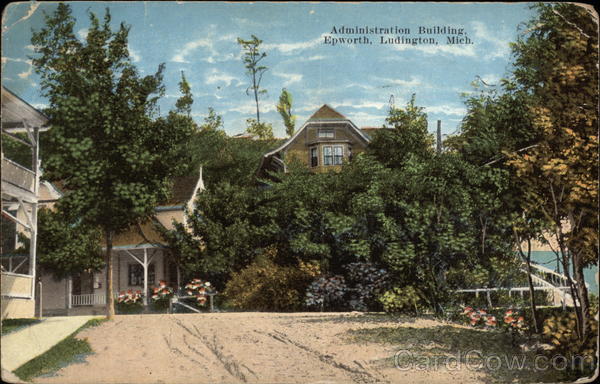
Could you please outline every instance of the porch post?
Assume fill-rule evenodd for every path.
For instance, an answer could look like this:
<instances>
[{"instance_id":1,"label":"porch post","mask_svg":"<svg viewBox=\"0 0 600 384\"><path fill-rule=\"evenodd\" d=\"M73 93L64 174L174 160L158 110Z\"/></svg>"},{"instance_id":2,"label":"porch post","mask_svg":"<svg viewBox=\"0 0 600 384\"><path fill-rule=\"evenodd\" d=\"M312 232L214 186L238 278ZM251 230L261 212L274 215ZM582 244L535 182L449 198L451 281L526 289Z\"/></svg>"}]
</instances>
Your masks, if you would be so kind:
<instances>
[{"instance_id":1,"label":"porch post","mask_svg":"<svg viewBox=\"0 0 600 384\"><path fill-rule=\"evenodd\" d=\"M72 308L72 278L70 275L67 281L67 308L70 309Z\"/></svg>"},{"instance_id":2,"label":"porch post","mask_svg":"<svg viewBox=\"0 0 600 384\"><path fill-rule=\"evenodd\" d=\"M148 304L147 296L148 292L148 265L147 248L143 248L144 254L144 261L143 265L144 271L144 293L143 300L144 306L147 306Z\"/></svg>"}]
</instances>

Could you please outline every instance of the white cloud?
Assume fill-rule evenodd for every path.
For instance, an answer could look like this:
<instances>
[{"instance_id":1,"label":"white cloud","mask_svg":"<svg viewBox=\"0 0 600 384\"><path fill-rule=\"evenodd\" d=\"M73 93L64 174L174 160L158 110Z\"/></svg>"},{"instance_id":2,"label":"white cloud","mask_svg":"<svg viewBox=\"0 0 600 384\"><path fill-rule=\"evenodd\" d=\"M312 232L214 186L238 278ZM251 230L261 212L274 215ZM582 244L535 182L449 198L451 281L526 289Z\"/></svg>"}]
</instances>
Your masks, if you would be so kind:
<instances>
[{"instance_id":1,"label":"white cloud","mask_svg":"<svg viewBox=\"0 0 600 384\"><path fill-rule=\"evenodd\" d=\"M376 76L372 76L373 79L379 81L384 84L379 87L384 87L392 85L395 85L409 87L414 87L422 85L422 81L414 76L411 76L410 80L399 79L395 78L384 78Z\"/></svg>"},{"instance_id":2,"label":"white cloud","mask_svg":"<svg viewBox=\"0 0 600 384\"><path fill-rule=\"evenodd\" d=\"M499 84L501 78L499 75L495 74L485 74L487 75L482 75L481 78L486 84L491 85L495 85Z\"/></svg>"},{"instance_id":3,"label":"white cloud","mask_svg":"<svg viewBox=\"0 0 600 384\"><path fill-rule=\"evenodd\" d=\"M205 84L209 85L216 84L223 84L228 87L235 81L237 86L243 83L239 78L222 71L212 68L205 76Z\"/></svg>"},{"instance_id":4,"label":"white cloud","mask_svg":"<svg viewBox=\"0 0 600 384\"><path fill-rule=\"evenodd\" d=\"M334 102L330 104L335 108L348 107L358 109L368 108L379 109L387 108L389 104L384 102L378 102L363 100L346 100L341 102Z\"/></svg>"},{"instance_id":5,"label":"white cloud","mask_svg":"<svg viewBox=\"0 0 600 384\"><path fill-rule=\"evenodd\" d=\"M234 105L230 104L229 103L229 107L224 111L229 112L236 112L241 114L253 116L256 112L256 105L254 101L250 100L243 103ZM260 110L261 115L267 113L276 111L276 105L269 103L263 102L259 104Z\"/></svg>"},{"instance_id":6,"label":"white cloud","mask_svg":"<svg viewBox=\"0 0 600 384\"><path fill-rule=\"evenodd\" d=\"M209 55L200 60L213 64L212 63L234 60L240 57L232 53L225 53L214 48L216 42L226 41L235 42L236 35L230 34L214 37L217 34L216 29L216 25L210 25L208 32L204 33L209 37L203 37L185 44L170 60L174 62L185 63L189 63L187 57L192 53L199 48L203 48L207 50Z\"/></svg>"},{"instance_id":7,"label":"white cloud","mask_svg":"<svg viewBox=\"0 0 600 384\"><path fill-rule=\"evenodd\" d=\"M89 29L87 28L83 28L77 31L77 35L83 40L85 40L86 39L89 32Z\"/></svg>"},{"instance_id":8,"label":"white cloud","mask_svg":"<svg viewBox=\"0 0 600 384\"><path fill-rule=\"evenodd\" d=\"M487 51L485 57L489 59L494 58L504 57L508 57L510 53L509 41L505 39L499 38L497 32L490 32L485 24L478 21L476 21L471 23L473 27L475 40L476 44L479 42L484 41L489 43L493 46L492 50Z\"/></svg>"},{"instance_id":9,"label":"white cloud","mask_svg":"<svg viewBox=\"0 0 600 384\"><path fill-rule=\"evenodd\" d=\"M298 42L288 43L278 43L264 44L263 46L265 50L277 50L284 54L288 54L300 50L305 50L319 45L323 40L324 34L312 40Z\"/></svg>"},{"instance_id":10,"label":"white cloud","mask_svg":"<svg viewBox=\"0 0 600 384\"><path fill-rule=\"evenodd\" d=\"M140 62L141 60L141 56L138 51L133 49L130 47L128 48L130 57L133 62Z\"/></svg>"},{"instance_id":11,"label":"white cloud","mask_svg":"<svg viewBox=\"0 0 600 384\"><path fill-rule=\"evenodd\" d=\"M461 106L461 107L449 105L440 105L436 106L431 106L425 107L425 111L428 113L434 113L448 115L453 115L462 116L466 114L466 108Z\"/></svg>"},{"instance_id":12,"label":"white cloud","mask_svg":"<svg viewBox=\"0 0 600 384\"><path fill-rule=\"evenodd\" d=\"M292 73L283 73L273 72L274 75L282 78L286 80L283 82L283 86L286 87L292 84L300 82L302 80L303 76L302 74Z\"/></svg>"},{"instance_id":13,"label":"white cloud","mask_svg":"<svg viewBox=\"0 0 600 384\"><path fill-rule=\"evenodd\" d=\"M212 47L212 43L209 39L205 38L202 38L186 43L182 49L170 59L174 62L185 63L189 63L186 57L195 50L200 47Z\"/></svg>"},{"instance_id":14,"label":"white cloud","mask_svg":"<svg viewBox=\"0 0 600 384\"><path fill-rule=\"evenodd\" d=\"M410 50L414 50L422 52L429 55L444 54L455 56L459 56L476 57L476 52L474 46L474 44L470 45L418 45L404 44L402 45L393 45L393 48L400 51Z\"/></svg>"},{"instance_id":15,"label":"white cloud","mask_svg":"<svg viewBox=\"0 0 600 384\"><path fill-rule=\"evenodd\" d=\"M35 103L30 105L34 106L33 107L39 110L42 110L48 107L48 104L40 103Z\"/></svg>"}]
</instances>

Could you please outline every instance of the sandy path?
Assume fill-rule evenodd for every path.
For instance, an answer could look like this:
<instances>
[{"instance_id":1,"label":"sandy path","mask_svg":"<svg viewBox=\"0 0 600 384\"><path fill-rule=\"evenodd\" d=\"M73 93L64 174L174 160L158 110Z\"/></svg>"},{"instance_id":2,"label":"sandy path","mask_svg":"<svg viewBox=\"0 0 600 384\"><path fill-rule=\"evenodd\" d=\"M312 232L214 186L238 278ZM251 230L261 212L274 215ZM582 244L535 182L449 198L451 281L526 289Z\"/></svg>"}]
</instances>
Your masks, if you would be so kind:
<instances>
[{"instance_id":1,"label":"sandy path","mask_svg":"<svg viewBox=\"0 0 600 384\"><path fill-rule=\"evenodd\" d=\"M480 382L481 376L469 370L453 371L402 371L373 362L393 355L393 348L375 344L352 344L340 337L348 330L386 326L404 326L400 323L351 321L359 318L361 314L314 314L223 313L217 314L143 315L117 316L115 320L81 332L78 337L87 338L96 353L87 357L85 363L74 364L62 369L54 376L37 378L34 382L45 383L324 383L394 383L398 382L425 383L457 383ZM439 325L436 321L420 320L404 324L413 327L426 327Z\"/></svg>"}]
</instances>

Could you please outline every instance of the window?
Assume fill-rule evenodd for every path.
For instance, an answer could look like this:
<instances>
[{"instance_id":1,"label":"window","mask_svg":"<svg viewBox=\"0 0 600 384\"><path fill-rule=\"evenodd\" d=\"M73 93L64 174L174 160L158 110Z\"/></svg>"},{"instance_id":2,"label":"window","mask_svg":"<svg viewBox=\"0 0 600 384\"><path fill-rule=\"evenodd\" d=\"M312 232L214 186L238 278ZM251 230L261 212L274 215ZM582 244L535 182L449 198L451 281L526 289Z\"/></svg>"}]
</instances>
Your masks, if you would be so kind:
<instances>
[{"instance_id":1,"label":"window","mask_svg":"<svg viewBox=\"0 0 600 384\"><path fill-rule=\"evenodd\" d=\"M323 149L323 155L324 165L327 166L332 165L333 163L333 158L332 147L330 146L324 146Z\"/></svg>"},{"instance_id":2,"label":"window","mask_svg":"<svg viewBox=\"0 0 600 384\"><path fill-rule=\"evenodd\" d=\"M128 286L140 286L144 285L144 273L143 266L138 263L132 263L128 265ZM150 264L148 268L148 273L149 285L154 284L155 280L155 271L154 264Z\"/></svg>"},{"instance_id":3,"label":"window","mask_svg":"<svg viewBox=\"0 0 600 384\"><path fill-rule=\"evenodd\" d=\"M318 133L318 137L321 138L334 138L334 130L332 129L319 129Z\"/></svg>"},{"instance_id":4,"label":"window","mask_svg":"<svg viewBox=\"0 0 600 384\"><path fill-rule=\"evenodd\" d=\"M311 167L314 167L318 166L318 151L316 147L310 149L310 159Z\"/></svg>"},{"instance_id":5,"label":"window","mask_svg":"<svg viewBox=\"0 0 600 384\"><path fill-rule=\"evenodd\" d=\"M333 149L334 154L333 163L335 165L341 165L343 161L343 147L341 146L334 146Z\"/></svg>"},{"instance_id":6,"label":"window","mask_svg":"<svg viewBox=\"0 0 600 384\"><path fill-rule=\"evenodd\" d=\"M343 145L337 145L333 146L323 146L323 161L325 166L332 165L342 165L343 161Z\"/></svg>"}]
</instances>

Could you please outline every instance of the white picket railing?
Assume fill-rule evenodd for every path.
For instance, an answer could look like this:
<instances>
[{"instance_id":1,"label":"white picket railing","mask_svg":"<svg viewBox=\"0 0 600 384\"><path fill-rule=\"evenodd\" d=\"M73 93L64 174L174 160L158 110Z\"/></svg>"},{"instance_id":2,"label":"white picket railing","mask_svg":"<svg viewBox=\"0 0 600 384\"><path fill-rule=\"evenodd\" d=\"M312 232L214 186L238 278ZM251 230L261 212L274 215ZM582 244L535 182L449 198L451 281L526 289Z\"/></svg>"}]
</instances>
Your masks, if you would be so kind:
<instances>
[{"instance_id":1,"label":"white picket railing","mask_svg":"<svg viewBox=\"0 0 600 384\"><path fill-rule=\"evenodd\" d=\"M106 303L105 294L83 294L79 295L71 295L71 307L78 306L101 305L105 305Z\"/></svg>"}]
</instances>

